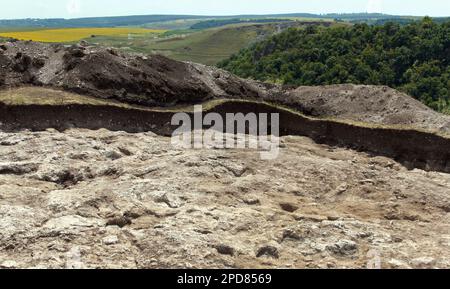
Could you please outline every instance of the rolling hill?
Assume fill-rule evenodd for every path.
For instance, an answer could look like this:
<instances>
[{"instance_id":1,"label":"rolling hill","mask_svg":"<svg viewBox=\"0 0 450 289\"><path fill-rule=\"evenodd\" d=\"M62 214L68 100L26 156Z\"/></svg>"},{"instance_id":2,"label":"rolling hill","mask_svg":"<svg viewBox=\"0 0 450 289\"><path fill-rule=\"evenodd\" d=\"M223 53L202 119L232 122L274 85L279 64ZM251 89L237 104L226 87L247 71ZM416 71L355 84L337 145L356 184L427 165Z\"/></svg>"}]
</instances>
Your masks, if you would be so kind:
<instances>
[{"instance_id":1,"label":"rolling hill","mask_svg":"<svg viewBox=\"0 0 450 289\"><path fill-rule=\"evenodd\" d=\"M286 29L293 27L302 27L310 25L318 25L329 26L333 22L321 20L322 21L296 21L265 23L245 23L233 24L220 27L198 30L193 29L169 31L157 37L153 35L149 35L149 37L137 35L131 39L126 37L115 37L101 36L85 39L88 43L106 46L113 46L128 51L132 51L153 54L161 54L176 60L183 61L190 61L210 65L215 65L219 62L227 58L252 44L263 40Z\"/></svg>"}]
</instances>

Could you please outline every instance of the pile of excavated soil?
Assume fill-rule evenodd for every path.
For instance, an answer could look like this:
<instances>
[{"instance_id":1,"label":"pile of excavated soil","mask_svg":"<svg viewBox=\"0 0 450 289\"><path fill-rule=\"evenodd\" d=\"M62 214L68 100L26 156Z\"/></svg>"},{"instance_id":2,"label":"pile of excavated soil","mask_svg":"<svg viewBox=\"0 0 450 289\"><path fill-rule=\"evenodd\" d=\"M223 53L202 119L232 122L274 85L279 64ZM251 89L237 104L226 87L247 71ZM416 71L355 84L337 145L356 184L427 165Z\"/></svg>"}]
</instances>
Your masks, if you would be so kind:
<instances>
[{"instance_id":1,"label":"pile of excavated soil","mask_svg":"<svg viewBox=\"0 0 450 289\"><path fill-rule=\"evenodd\" d=\"M446 132L450 132L450 117L439 113L431 109L415 99L403 93L385 86L378 86L356 85L346 84L348 85L334 85L318 87L299 87L286 93L286 97L283 101L288 105L300 107L307 114L318 117L336 118L357 121L390 125L403 125L433 130L440 130Z\"/></svg>"},{"instance_id":2,"label":"pile of excavated soil","mask_svg":"<svg viewBox=\"0 0 450 289\"><path fill-rule=\"evenodd\" d=\"M222 70L198 64L176 61L157 55L150 56L120 52L110 48L94 47L81 44L68 47L60 45L43 44L17 41L0 45L0 88L24 85L36 85L53 87L106 99L111 99L150 106L168 106L184 103L196 103L215 98L236 98L261 99L290 106L312 116L330 117L376 123L405 125L420 128L450 132L450 117L437 113L409 96L389 88L373 86L339 85L319 87L301 87L294 89L242 79Z\"/></svg>"},{"instance_id":3,"label":"pile of excavated soil","mask_svg":"<svg viewBox=\"0 0 450 289\"><path fill-rule=\"evenodd\" d=\"M104 130L94 131L74 129L62 133L52 130L37 132L0 133L0 267L5 268L302 268L360 268L380 266L384 268L450 268L450 174L409 170L389 159L317 144L305 137L282 137L280 157L271 161L263 161L255 150L189 149L184 150L172 147L169 139L149 133L131 134Z\"/></svg>"},{"instance_id":4,"label":"pile of excavated soil","mask_svg":"<svg viewBox=\"0 0 450 289\"><path fill-rule=\"evenodd\" d=\"M0 51L0 87L20 86L26 84L56 87L70 91L107 99L112 99L151 106L168 106L180 103L193 103L203 101L207 99L223 97L259 97L259 88L226 72L208 70L204 66L175 61L158 55L148 56L137 54L126 54L110 48L96 47L88 47L81 45L67 47L60 45L41 44L32 42L13 42L2 45Z\"/></svg>"}]
</instances>

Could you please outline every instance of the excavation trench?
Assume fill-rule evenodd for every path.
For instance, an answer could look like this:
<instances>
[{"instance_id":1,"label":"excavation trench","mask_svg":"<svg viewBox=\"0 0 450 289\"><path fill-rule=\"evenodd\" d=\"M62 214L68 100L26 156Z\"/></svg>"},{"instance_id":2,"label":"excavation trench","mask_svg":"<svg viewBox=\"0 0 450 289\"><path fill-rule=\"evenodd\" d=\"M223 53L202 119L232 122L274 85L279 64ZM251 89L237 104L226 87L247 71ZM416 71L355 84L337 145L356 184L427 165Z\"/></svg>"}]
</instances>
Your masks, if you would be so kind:
<instances>
[{"instance_id":1,"label":"excavation trench","mask_svg":"<svg viewBox=\"0 0 450 289\"><path fill-rule=\"evenodd\" d=\"M280 121L280 135L297 135L309 137L318 143L354 149L376 155L384 156L394 159L410 169L417 168L429 171L437 171L450 173L450 139L436 134L410 129L403 129L361 126L337 121L309 118L295 112L264 103L245 101L235 101L231 100L213 106L206 111L219 113L225 118L225 113L279 113ZM61 131L72 128L84 128L94 130L104 128L113 131L123 131L131 133L150 131L163 136L170 136L178 126L171 126L171 119L176 111L152 110L133 108L125 108L117 106L76 104L66 105L7 105L0 102L0 129L4 131L17 131L23 129L38 131L53 128ZM185 111L192 116L193 112Z\"/></svg>"}]
</instances>

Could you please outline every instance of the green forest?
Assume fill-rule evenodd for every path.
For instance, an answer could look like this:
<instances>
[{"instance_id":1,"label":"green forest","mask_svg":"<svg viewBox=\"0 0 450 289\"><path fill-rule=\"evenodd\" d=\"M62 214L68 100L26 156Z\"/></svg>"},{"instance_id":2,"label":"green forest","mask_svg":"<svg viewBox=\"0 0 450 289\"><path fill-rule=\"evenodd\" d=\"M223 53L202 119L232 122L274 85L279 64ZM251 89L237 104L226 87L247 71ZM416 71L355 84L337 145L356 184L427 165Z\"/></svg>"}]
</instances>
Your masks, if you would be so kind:
<instances>
[{"instance_id":1,"label":"green forest","mask_svg":"<svg viewBox=\"0 0 450 289\"><path fill-rule=\"evenodd\" d=\"M450 21L438 23L429 18L404 25L392 22L376 26L361 24L326 28L313 26L305 28L292 28L243 50L218 65L223 68L243 77L291 85L320 85L350 83L359 84L386 85L403 91L416 98L436 110L450 114Z\"/></svg>"}]
</instances>

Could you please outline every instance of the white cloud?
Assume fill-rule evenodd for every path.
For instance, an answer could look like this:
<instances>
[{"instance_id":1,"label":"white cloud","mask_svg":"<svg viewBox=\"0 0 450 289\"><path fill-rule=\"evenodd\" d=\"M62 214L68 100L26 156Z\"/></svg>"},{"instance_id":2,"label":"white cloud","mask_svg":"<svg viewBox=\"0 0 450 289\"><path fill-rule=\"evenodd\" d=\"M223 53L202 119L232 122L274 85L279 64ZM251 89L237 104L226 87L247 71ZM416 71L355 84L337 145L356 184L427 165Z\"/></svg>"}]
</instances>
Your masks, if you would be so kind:
<instances>
[{"instance_id":1,"label":"white cloud","mask_svg":"<svg viewBox=\"0 0 450 289\"><path fill-rule=\"evenodd\" d=\"M69 0L67 3L66 8L67 12L71 15L80 13L81 11L81 4L79 0Z\"/></svg>"},{"instance_id":2,"label":"white cloud","mask_svg":"<svg viewBox=\"0 0 450 289\"><path fill-rule=\"evenodd\" d=\"M383 11L383 0L368 0L367 7L367 12L370 13L382 13Z\"/></svg>"}]
</instances>

